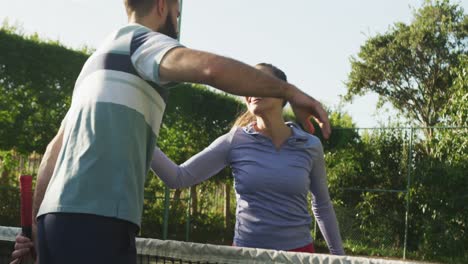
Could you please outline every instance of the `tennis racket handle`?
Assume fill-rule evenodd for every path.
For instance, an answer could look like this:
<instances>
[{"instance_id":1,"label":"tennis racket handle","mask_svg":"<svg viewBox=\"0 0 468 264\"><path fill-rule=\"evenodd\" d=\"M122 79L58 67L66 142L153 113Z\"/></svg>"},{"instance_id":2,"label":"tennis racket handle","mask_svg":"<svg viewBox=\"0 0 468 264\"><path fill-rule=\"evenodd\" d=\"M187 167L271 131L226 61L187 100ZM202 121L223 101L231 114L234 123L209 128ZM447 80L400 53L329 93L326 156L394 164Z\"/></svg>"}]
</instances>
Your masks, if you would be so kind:
<instances>
[{"instance_id":1,"label":"tennis racket handle","mask_svg":"<svg viewBox=\"0 0 468 264\"><path fill-rule=\"evenodd\" d=\"M32 223L32 176L28 175L20 175L20 183L21 205L21 225L23 234L31 239Z\"/></svg>"},{"instance_id":2,"label":"tennis racket handle","mask_svg":"<svg viewBox=\"0 0 468 264\"><path fill-rule=\"evenodd\" d=\"M31 239L32 237L32 227L30 226L28 227L22 226L22 232L23 236L25 236Z\"/></svg>"}]
</instances>

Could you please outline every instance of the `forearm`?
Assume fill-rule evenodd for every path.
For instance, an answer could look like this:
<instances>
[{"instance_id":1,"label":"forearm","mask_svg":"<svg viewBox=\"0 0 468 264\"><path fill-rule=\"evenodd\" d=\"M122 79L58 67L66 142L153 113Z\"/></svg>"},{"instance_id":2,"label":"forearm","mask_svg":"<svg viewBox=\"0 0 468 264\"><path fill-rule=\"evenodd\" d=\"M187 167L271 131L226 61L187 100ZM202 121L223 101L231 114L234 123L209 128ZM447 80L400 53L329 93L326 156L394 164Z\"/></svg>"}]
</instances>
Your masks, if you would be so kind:
<instances>
[{"instance_id":1,"label":"forearm","mask_svg":"<svg viewBox=\"0 0 468 264\"><path fill-rule=\"evenodd\" d=\"M336 216L332 203L330 202L317 206L317 205L313 207L313 211L318 224L322 234L329 248L331 254L336 255L344 255L345 253L343 248L342 241Z\"/></svg>"},{"instance_id":2,"label":"forearm","mask_svg":"<svg viewBox=\"0 0 468 264\"><path fill-rule=\"evenodd\" d=\"M221 154L217 151L213 151L208 148L192 157L181 165L177 165L171 160L159 149L155 148L151 165L152 169L161 180L169 187L174 189L187 187L195 185L213 176L226 166Z\"/></svg>"},{"instance_id":3,"label":"forearm","mask_svg":"<svg viewBox=\"0 0 468 264\"><path fill-rule=\"evenodd\" d=\"M338 223L331 199L329 194L326 176L325 163L323 148L319 140L317 141L314 153L314 166L311 171L310 180L311 178L310 189L313 196L312 210L317 221L320 229L326 241L331 253L335 255L345 255L340 234Z\"/></svg>"},{"instance_id":4,"label":"forearm","mask_svg":"<svg viewBox=\"0 0 468 264\"><path fill-rule=\"evenodd\" d=\"M151 167L156 174L163 180L168 187L173 188L181 188L191 186L199 183L211 177L227 166L227 156L229 151L232 134L228 133L229 134L222 135L206 148L179 166L169 159L160 149L156 148L153 153L153 158L151 163Z\"/></svg>"},{"instance_id":5,"label":"forearm","mask_svg":"<svg viewBox=\"0 0 468 264\"><path fill-rule=\"evenodd\" d=\"M207 84L229 93L242 96L274 97L283 98L287 98L293 89L297 89L292 85L277 78L267 74L241 62L223 57L217 56L209 60L209 64L205 67L212 67L211 77L206 80Z\"/></svg>"},{"instance_id":6,"label":"forearm","mask_svg":"<svg viewBox=\"0 0 468 264\"><path fill-rule=\"evenodd\" d=\"M298 89L294 86L262 72L244 63L228 58L205 52L193 50L185 48L177 48L170 52L163 60L160 67L160 75L166 80L180 82L189 82L206 84L232 94L243 96L276 97L289 99Z\"/></svg>"},{"instance_id":7,"label":"forearm","mask_svg":"<svg viewBox=\"0 0 468 264\"><path fill-rule=\"evenodd\" d=\"M187 187L195 184L197 180L195 177L190 177L187 171L185 171L176 164L169 159L162 151L155 147L153 154L153 159L151 163L151 168L162 181L170 188L174 189Z\"/></svg>"}]
</instances>

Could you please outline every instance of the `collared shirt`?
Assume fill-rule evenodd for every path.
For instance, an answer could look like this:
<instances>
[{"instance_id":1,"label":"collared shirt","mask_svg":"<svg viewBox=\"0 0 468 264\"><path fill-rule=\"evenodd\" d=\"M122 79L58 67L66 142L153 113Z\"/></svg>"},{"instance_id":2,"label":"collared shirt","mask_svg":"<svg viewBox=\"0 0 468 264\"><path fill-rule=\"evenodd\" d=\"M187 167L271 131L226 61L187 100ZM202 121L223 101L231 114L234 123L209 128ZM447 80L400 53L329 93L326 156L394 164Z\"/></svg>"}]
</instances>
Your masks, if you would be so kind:
<instances>
[{"instance_id":1,"label":"collared shirt","mask_svg":"<svg viewBox=\"0 0 468 264\"><path fill-rule=\"evenodd\" d=\"M275 147L271 139L257 132L252 124L242 128L235 128L228 133L220 137L205 149L179 166L170 161L158 148L155 151L151 167L160 178L169 186L173 188L187 187L201 182L211 177L227 166L231 166L237 199L236 222L234 233L234 242L237 246L287 250L302 247L312 242L310 231L311 217L308 211L308 203L307 196L310 191L313 197L312 210L332 254L344 255L344 251L335 214L328 191L325 169L324 154L320 140L316 137L306 133L292 123L286 123L292 129L292 134L279 149Z\"/></svg>"},{"instance_id":2,"label":"collared shirt","mask_svg":"<svg viewBox=\"0 0 468 264\"><path fill-rule=\"evenodd\" d=\"M166 104L168 83L160 79L159 72L160 62L168 51L181 45L176 40L138 24L129 24L112 33L98 50L86 62L75 84L71 106L62 124L64 131L63 143L54 172L50 181L38 215L57 212L84 213L117 218L140 225L143 205L144 185Z\"/></svg>"}]
</instances>

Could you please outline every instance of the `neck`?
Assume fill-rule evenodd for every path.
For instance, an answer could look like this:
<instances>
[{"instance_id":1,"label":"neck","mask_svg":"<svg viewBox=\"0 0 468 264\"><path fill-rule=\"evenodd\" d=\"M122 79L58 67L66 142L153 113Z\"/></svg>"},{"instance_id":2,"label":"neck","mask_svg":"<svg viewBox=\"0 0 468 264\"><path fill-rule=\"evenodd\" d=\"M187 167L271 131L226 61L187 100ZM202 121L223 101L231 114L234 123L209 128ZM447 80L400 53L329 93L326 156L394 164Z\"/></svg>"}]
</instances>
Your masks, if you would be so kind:
<instances>
[{"instance_id":1,"label":"neck","mask_svg":"<svg viewBox=\"0 0 468 264\"><path fill-rule=\"evenodd\" d=\"M128 23L136 23L144 26L154 31L158 31L159 27L160 27L160 23L155 22L150 16L139 17L134 13L132 13L128 18Z\"/></svg>"},{"instance_id":2,"label":"neck","mask_svg":"<svg viewBox=\"0 0 468 264\"><path fill-rule=\"evenodd\" d=\"M286 125L281 113L272 112L256 116L256 125L255 129L259 132L266 136L271 138L276 147L279 148L287 138L291 136L291 129Z\"/></svg>"}]
</instances>

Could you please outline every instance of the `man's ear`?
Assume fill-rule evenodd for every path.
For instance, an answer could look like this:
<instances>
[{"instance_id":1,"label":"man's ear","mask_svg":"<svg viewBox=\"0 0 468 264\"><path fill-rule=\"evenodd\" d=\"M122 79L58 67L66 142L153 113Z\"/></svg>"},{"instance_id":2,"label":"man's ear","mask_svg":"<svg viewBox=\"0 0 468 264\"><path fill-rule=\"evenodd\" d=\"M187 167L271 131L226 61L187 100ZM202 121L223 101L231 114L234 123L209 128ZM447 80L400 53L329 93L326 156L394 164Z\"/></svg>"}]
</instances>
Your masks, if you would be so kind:
<instances>
[{"instance_id":1,"label":"man's ear","mask_svg":"<svg viewBox=\"0 0 468 264\"><path fill-rule=\"evenodd\" d=\"M166 7L166 2L168 1L164 0L155 0L156 4L157 11L158 15L162 17L165 11Z\"/></svg>"}]
</instances>

